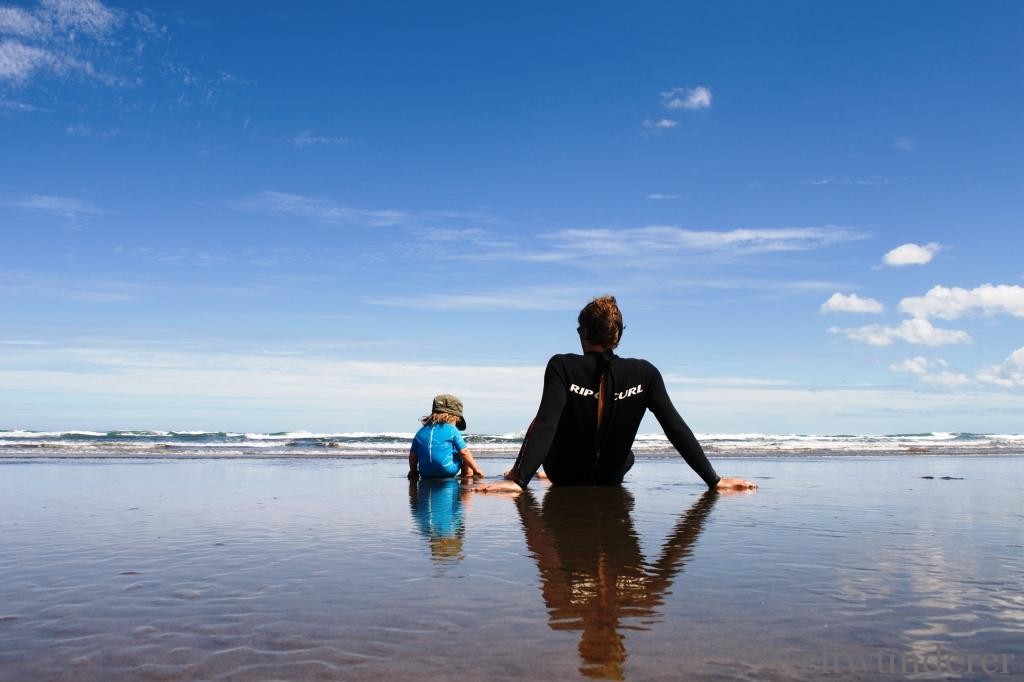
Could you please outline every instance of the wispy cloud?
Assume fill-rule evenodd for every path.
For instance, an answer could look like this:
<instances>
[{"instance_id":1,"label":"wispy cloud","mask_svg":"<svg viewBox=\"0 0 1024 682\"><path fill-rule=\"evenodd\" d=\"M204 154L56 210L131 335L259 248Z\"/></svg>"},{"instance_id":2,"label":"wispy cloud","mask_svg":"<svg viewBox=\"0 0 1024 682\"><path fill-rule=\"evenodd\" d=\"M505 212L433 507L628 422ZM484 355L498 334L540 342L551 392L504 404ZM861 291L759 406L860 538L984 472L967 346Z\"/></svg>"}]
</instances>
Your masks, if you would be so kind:
<instances>
[{"instance_id":1,"label":"wispy cloud","mask_svg":"<svg viewBox=\"0 0 1024 682\"><path fill-rule=\"evenodd\" d=\"M49 214L71 220L76 220L105 213L103 209L97 207L89 202L79 199L68 197L45 195L31 195L31 196L6 202L10 205L32 212Z\"/></svg>"},{"instance_id":2,"label":"wispy cloud","mask_svg":"<svg viewBox=\"0 0 1024 682\"><path fill-rule=\"evenodd\" d=\"M63 90L58 97L46 83L54 79L67 83L98 85L126 92L155 81L171 89L159 104L179 109L196 104L207 105L231 85L248 84L244 80L222 70L209 75L209 66L196 69L176 61L167 27L158 23L147 9L122 9L97 0L40 0L35 4L23 7L0 5L0 88L24 92L17 101L29 100L28 106L35 108L34 97L55 108L76 104L74 94ZM118 99L114 105L121 111L143 111L157 104L149 91L147 101ZM76 112L102 106L92 97L86 106L74 107ZM165 49L153 50L158 45Z\"/></svg>"},{"instance_id":3,"label":"wispy cloud","mask_svg":"<svg viewBox=\"0 0 1024 682\"><path fill-rule=\"evenodd\" d=\"M65 133L72 136L99 139L107 139L117 137L121 132L119 128L95 128L91 126L83 124L68 125L65 129Z\"/></svg>"},{"instance_id":4,"label":"wispy cloud","mask_svg":"<svg viewBox=\"0 0 1024 682\"><path fill-rule=\"evenodd\" d=\"M929 263L942 248L940 244L933 242L924 245L919 245L915 243L906 243L891 250L883 256L883 264L892 267L898 267L912 265L923 265Z\"/></svg>"},{"instance_id":5,"label":"wispy cloud","mask_svg":"<svg viewBox=\"0 0 1024 682\"><path fill-rule=\"evenodd\" d=\"M16 85L24 84L38 74L62 77L75 76L107 84L115 84L118 78L97 68L93 63L94 59L107 57L115 48L111 35L130 15L108 7L97 0L42 0L32 9L4 6L0 7L0 35L5 36L0 45L0 81L7 81Z\"/></svg>"},{"instance_id":6,"label":"wispy cloud","mask_svg":"<svg viewBox=\"0 0 1024 682\"><path fill-rule=\"evenodd\" d=\"M0 6L0 33L31 37L37 35L43 31L43 23L33 14L18 7Z\"/></svg>"},{"instance_id":7,"label":"wispy cloud","mask_svg":"<svg viewBox=\"0 0 1024 682\"><path fill-rule=\"evenodd\" d=\"M916 318L936 318L952 320L970 313L979 313L985 315L1007 314L1016 317L1024 317L1024 287L1016 285L999 285L985 284L970 290L956 287L935 286L923 296L904 298L900 304L900 310Z\"/></svg>"},{"instance_id":8,"label":"wispy cloud","mask_svg":"<svg viewBox=\"0 0 1024 682\"><path fill-rule=\"evenodd\" d=\"M678 122L674 120L665 118L653 119L648 118L642 122L642 126L645 132L649 134L656 134L678 127Z\"/></svg>"},{"instance_id":9,"label":"wispy cloud","mask_svg":"<svg viewBox=\"0 0 1024 682\"><path fill-rule=\"evenodd\" d=\"M545 311L578 310L583 300L588 296L594 295L593 291L579 287L549 286L534 286L513 289L474 293L428 294L413 296L382 297L370 299L366 303L377 305L407 308L442 310L500 310Z\"/></svg>"},{"instance_id":10,"label":"wispy cloud","mask_svg":"<svg viewBox=\"0 0 1024 682\"><path fill-rule=\"evenodd\" d=\"M35 105L20 101L5 99L0 99L0 112L17 113L28 113L40 111L46 111L43 109Z\"/></svg>"},{"instance_id":11,"label":"wispy cloud","mask_svg":"<svg viewBox=\"0 0 1024 682\"><path fill-rule=\"evenodd\" d=\"M899 326L887 326L875 324L852 328L833 327L829 329L830 333L842 335L853 341L879 347L889 346L897 340L912 344L935 346L954 344L971 343L972 339L967 332L934 327L931 323L924 319L904 320Z\"/></svg>"},{"instance_id":12,"label":"wispy cloud","mask_svg":"<svg viewBox=\"0 0 1024 682\"><path fill-rule=\"evenodd\" d=\"M278 191L264 191L250 197L227 203L230 208L245 212L295 217L320 223L336 225L355 225L379 227L395 226L418 227L456 221L482 221L487 217L479 212L466 212L446 210L365 209L343 205L332 199Z\"/></svg>"},{"instance_id":13,"label":"wispy cloud","mask_svg":"<svg viewBox=\"0 0 1024 682\"><path fill-rule=\"evenodd\" d=\"M841 186L845 187L860 186L883 186L897 183L896 181L886 177L877 175L874 175L861 178L838 177L830 177L804 180L801 184L808 186Z\"/></svg>"},{"instance_id":14,"label":"wispy cloud","mask_svg":"<svg viewBox=\"0 0 1024 682\"><path fill-rule=\"evenodd\" d=\"M838 312L861 313L879 313L883 312L884 308L883 304L874 299L860 297L855 294L845 295L838 292L832 295L826 302L821 305L820 312L825 313Z\"/></svg>"},{"instance_id":15,"label":"wispy cloud","mask_svg":"<svg viewBox=\"0 0 1024 682\"><path fill-rule=\"evenodd\" d=\"M893 141L892 148L899 151L908 152L914 151L916 149L917 145L916 141L908 137L900 137Z\"/></svg>"},{"instance_id":16,"label":"wispy cloud","mask_svg":"<svg viewBox=\"0 0 1024 682\"><path fill-rule=\"evenodd\" d=\"M31 273L0 271L0 296L9 297L38 297L58 298L91 303L114 303L138 300L139 295L132 287L103 282L69 282L62 278Z\"/></svg>"},{"instance_id":17,"label":"wispy cloud","mask_svg":"<svg viewBox=\"0 0 1024 682\"><path fill-rule=\"evenodd\" d=\"M542 237L553 246L551 250L537 254L536 260L556 260L600 256L638 258L681 253L712 253L747 254L773 252L804 251L835 244L865 239L867 235L861 231L834 226L818 227L739 229L724 231L691 230L672 226L649 226L645 227L617 229L603 228L586 229L580 228L566 229Z\"/></svg>"},{"instance_id":18,"label":"wispy cloud","mask_svg":"<svg viewBox=\"0 0 1024 682\"><path fill-rule=\"evenodd\" d=\"M660 93L662 106L671 110L694 110L710 108L712 101L712 93L708 87L701 85L693 88L675 87Z\"/></svg>"},{"instance_id":19,"label":"wispy cloud","mask_svg":"<svg viewBox=\"0 0 1024 682\"><path fill-rule=\"evenodd\" d=\"M0 297L36 297L55 298L94 303L112 303L129 302L158 297L215 297L246 298L251 297L263 299L274 292L275 287L262 282L252 286L228 286L193 284L160 285L100 277L69 277L61 275L10 270L0 272Z\"/></svg>"},{"instance_id":20,"label":"wispy cloud","mask_svg":"<svg viewBox=\"0 0 1024 682\"><path fill-rule=\"evenodd\" d=\"M342 137L328 137L315 135L309 130L305 130L292 137L288 140L291 145L300 149L306 149L317 146L330 145L346 144L352 141Z\"/></svg>"},{"instance_id":21,"label":"wispy cloud","mask_svg":"<svg viewBox=\"0 0 1024 682\"><path fill-rule=\"evenodd\" d=\"M375 411L386 402L392 409L397 401L407 413L418 416L422 403L441 388L459 393L461 397L493 397L493 390L505 397L533 401L543 373L543 366L505 366L408 362L338 361L329 348L326 355L303 352L227 352L208 349L184 350L166 344L94 345L81 342L56 348L24 349L27 358L60 358L63 369L39 370L49 364L34 359L27 370L14 369L12 361L0 362L0 381L13 388L30 388L34 376L38 381L37 388L78 390L164 398L185 395L257 398L287 401L344 400L355 408L372 400Z\"/></svg>"},{"instance_id":22,"label":"wispy cloud","mask_svg":"<svg viewBox=\"0 0 1024 682\"><path fill-rule=\"evenodd\" d=\"M741 377L697 377L674 374L666 374L662 376L666 384L673 385L720 387L790 387L796 384L788 380Z\"/></svg>"},{"instance_id":23,"label":"wispy cloud","mask_svg":"<svg viewBox=\"0 0 1024 682\"><path fill-rule=\"evenodd\" d=\"M397 225L409 222L411 217L407 211L387 209L364 209L341 205L330 199L277 191L264 191L249 198L229 203L230 207L240 211L288 216L329 224L347 224L354 225L387 226Z\"/></svg>"},{"instance_id":24,"label":"wispy cloud","mask_svg":"<svg viewBox=\"0 0 1024 682\"><path fill-rule=\"evenodd\" d=\"M253 259L242 257L233 258L223 253L219 253L206 250L200 250L184 247L173 249L146 247L127 248L119 246L112 251L117 254L125 255L151 262L165 264L203 266L211 266L235 261L255 264Z\"/></svg>"},{"instance_id":25,"label":"wispy cloud","mask_svg":"<svg viewBox=\"0 0 1024 682\"><path fill-rule=\"evenodd\" d=\"M652 193L645 196L646 199L651 200L672 200L680 198L681 195L676 194Z\"/></svg>"}]
</instances>

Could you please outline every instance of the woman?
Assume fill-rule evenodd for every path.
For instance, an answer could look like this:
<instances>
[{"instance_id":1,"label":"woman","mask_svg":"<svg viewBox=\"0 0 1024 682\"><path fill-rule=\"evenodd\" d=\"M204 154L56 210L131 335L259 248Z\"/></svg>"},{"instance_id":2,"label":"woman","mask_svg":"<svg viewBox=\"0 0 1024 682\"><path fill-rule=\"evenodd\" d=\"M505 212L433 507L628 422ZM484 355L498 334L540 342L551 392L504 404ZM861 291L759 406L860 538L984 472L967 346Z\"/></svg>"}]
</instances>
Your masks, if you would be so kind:
<instances>
[{"instance_id":1,"label":"woman","mask_svg":"<svg viewBox=\"0 0 1024 682\"><path fill-rule=\"evenodd\" d=\"M612 351L618 346L623 329L622 316L613 295L593 299L580 313L578 328L583 354L562 354L551 357L545 372L543 395L536 417L527 433L515 464L505 475L508 482L478 487L479 492L515 491L525 488L542 465L553 485L618 485L635 461L631 448L641 421L647 409L655 415L669 440L690 466L713 490L753 490L757 485L744 479L719 477L707 459L699 443L672 404L659 371L646 360L619 357Z\"/></svg>"}]
</instances>

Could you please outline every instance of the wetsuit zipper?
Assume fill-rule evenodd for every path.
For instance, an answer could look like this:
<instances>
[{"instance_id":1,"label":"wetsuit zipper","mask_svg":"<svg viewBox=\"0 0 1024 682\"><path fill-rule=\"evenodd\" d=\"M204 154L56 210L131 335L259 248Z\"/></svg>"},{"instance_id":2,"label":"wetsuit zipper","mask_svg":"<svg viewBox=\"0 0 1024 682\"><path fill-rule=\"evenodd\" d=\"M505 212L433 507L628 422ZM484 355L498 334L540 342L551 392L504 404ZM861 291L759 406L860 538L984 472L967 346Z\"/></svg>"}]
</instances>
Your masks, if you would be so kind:
<instances>
[{"instance_id":1,"label":"wetsuit zipper","mask_svg":"<svg viewBox=\"0 0 1024 682\"><path fill-rule=\"evenodd\" d=\"M592 469L592 481L596 484L601 455L601 428L604 414L607 391L607 378L610 371L610 358L604 355L598 362L604 361L604 365L599 379L597 400L598 398L595 440L595 457Z\"/></svg>"}]
</instances>

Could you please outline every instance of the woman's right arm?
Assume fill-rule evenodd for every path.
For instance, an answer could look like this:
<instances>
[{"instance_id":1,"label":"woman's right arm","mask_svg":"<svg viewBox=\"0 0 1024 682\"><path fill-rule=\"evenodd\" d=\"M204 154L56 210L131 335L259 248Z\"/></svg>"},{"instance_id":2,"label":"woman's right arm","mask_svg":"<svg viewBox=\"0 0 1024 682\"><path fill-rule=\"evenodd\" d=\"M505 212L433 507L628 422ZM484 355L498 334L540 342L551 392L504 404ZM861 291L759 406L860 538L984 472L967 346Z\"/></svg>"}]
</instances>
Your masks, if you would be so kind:
<instances>
[{"instance_id":1,"label":"woman's right arm","mask_svg":"<svg viewBox=\"0 0 1024 682\"><path fill-rule=\"evenodd\" d=\"M545 460L553 442L561 416L567 400L567 391L566 382L556 355L550 359L545 371L542 399L530 433L513 467L506 478L515 482L524 489Z\"/></svg>"},{"instance_id":2,"label":"woman's right arm","mask_svg":"<svg viewBox=\"0 0 1024 682\"><path fill-rule=\"evenodd\" d=\"M758 488L756 484L739 478L725 478L718 476L705 454L698 440L673 405L665 387L663 377L652 364L653 376L650 386L650 396L648 400L648 407L658 420L664 431L666 436L691 468L702 478L709 488L721 491L736 490L749 490Z\"/></svg>"}]
</instances>

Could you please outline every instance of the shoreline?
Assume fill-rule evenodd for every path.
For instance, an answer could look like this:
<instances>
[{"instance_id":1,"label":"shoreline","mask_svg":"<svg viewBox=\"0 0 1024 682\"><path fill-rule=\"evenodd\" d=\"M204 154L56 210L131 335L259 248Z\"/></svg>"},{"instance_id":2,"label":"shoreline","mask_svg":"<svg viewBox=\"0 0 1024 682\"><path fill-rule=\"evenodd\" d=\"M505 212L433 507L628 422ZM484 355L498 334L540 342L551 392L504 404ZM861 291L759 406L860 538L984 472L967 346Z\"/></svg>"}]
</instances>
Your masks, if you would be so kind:
<instances>
[{"instance_id":1,"label":"shoreline","mask_svg":"<svg viewBox=\"0 0 1024 682\"><path fill-rule=\"evenodd\" d=\"M109 460L172 461L232 460L249 461L277 460L296 461L307 460L390 461L405 460L408 454L400 452L326 452L302 451L297 452L277 451L272 452L260 451L245 452L235 451L218 452L181 450L175 453L172 448L151 452L135 450L61 453L58 448L0 448L0 461L44 461L48 460L71 461ZM941 459L967 458L972 459L1012 459L1024 457L1024 450L1008 449L1004 451L983 450L949 451L937 450L924 452L918 451L791 451L719 452L705 447L708 458L715 461L788 460L800 461L837 460L906 460L936 458ZM668 460L681 458L675 451L661 452L634 452L636 460ZM517 451L491 451L486 450L473 453L477 459L487 460L514 459Z\"/></svg>"}]
</instances>

